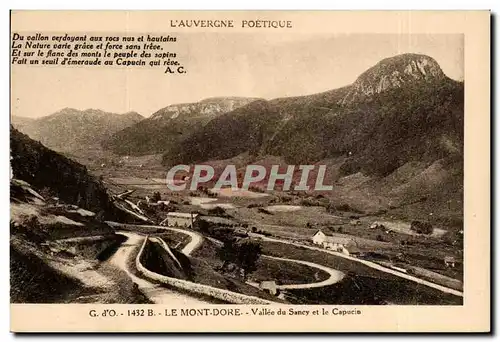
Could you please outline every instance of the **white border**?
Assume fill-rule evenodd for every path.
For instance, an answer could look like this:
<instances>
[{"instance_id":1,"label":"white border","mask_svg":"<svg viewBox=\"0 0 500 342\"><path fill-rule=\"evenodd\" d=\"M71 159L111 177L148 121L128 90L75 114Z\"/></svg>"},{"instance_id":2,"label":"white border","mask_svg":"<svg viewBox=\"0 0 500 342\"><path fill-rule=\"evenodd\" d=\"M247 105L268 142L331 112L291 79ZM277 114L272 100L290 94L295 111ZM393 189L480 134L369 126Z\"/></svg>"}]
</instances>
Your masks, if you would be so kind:
<instances>
[{"instance_id":1,"label":"white border","mask_svg":"<svg viewBox=\"0 0 500 342\"><path fill-rule=\"evenodd\" d=\"M496 0L453 1L421 0L409 2L404 2L399 0L389 1L351 0L347 1L326 3L317 0L299 1L287 1L280 4L265 0L241 1L189 1L185 0L174 3L166 3L148 0L134 1L121 1L117 4L110 1L98 0L89 0L84 2L50 1L38 2L32 1L5 1L1 3L0 21L4 26L4 33L0 37L0 46L4 57L1 69L3 83L1 101L4 114L0 119L2 131L1 138L0 161L7 163L9 156L9 79L10 71L7 57L9 53L9 9L208 9L270 9L290 9L349 10L372 9L376 10L437 9L449 10L472 9L491 9L493 13L499 13L500 1ZM3 302L1 308L2 326L2 341L15 339L14 335L9 333L9 298L9 250L7 245L9 240L9 227L6 219L10 217L9 206L8 169L6 165L0 169L0 179L5 179L0 184L1 201L0 214L7 224L1 230L4 244L0 251L2 274L5 280L0 283ZM262 340L289 340L292 336L240 336L240 338L248 338ZM105 336L87 335L77 337L81 340L99 341L105 338L123 338L123 336ZM499 95L498 86L498 68L494 72L493 100ZM201 337L156 336L160 338L191 340ZM350 337L344 336L335 336L341 340L358 340L364 338L359 336ZM496 119L493 136L499 136L500 130L499 120ZM417 336L416 339L437 340L445 337ZM494 198L494 212L500 212L500 205ZM145 336L132 336L127 338L140 341ZM37 336L36 339L53 339L55 336ZM217 335L209 338L234 338L234 336L225 336ZM500 150L500 138L495 143L496 151ZM497 38L498 30L495 26L492 38ZM492 265L498 264L498 251ZM496 247L500 239L497 231L495 242ZM496 45L493 54L498 58ZM500 175L500 171L495 171L496 179ZM480 338L477 336L468 336L467 339ZM498 313L493 324L497 323ZM495 159L498 163L498 154ZM70 338L64 335L63 339ZM329 335L322 338L331 338ZM454 335L447 338L456 338ZM378 338L386 338L385 335ZM497 292L499 286L497 281Z\"/></svg>"}]
</instances>

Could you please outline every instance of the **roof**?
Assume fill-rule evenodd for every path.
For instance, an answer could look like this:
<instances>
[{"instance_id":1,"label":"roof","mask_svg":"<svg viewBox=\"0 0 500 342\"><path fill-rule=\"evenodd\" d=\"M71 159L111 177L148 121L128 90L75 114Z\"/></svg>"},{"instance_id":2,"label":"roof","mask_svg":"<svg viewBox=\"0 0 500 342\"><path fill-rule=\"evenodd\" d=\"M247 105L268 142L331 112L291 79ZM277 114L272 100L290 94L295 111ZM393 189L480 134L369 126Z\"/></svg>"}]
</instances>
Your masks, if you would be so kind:
<instances>
[{"instance_id":1,"label":"roof","mask_svg":"<svg viewBox=\"0 0 500 342\"><path fill-rule=\"evenodd\" d=\"M167 212L167 217L174 217L190 219L191 217L195 218L199 215L196 213L191 213L173 212L169 212L168 214Z\"/></svg>"},{"instance_id":2,"label":"roof","mask_svg":"<svg viewBox=\"0 0 500 342\"><path fill-rule=\"evenodd\" d=\"M346 245L353 242L353 241L351 238L335 236L326 236L326 241L331 243L335 243L339 244Z\"/></svg>"},{"instance_id":3,"label":"roof","mask_svg":"<svg viewBox=\"0 0 500 342\"><path fill-rule=\"evenodd\" d=\"M330 243L334 243L346 245L354 242L352 238L347 237L343 236L335 236L327 235L323 232L320 230L318 230L314 235L314 236L318 234L319 233L323 233L325 236L325 241Z\"/></svg>"}]
</instances>

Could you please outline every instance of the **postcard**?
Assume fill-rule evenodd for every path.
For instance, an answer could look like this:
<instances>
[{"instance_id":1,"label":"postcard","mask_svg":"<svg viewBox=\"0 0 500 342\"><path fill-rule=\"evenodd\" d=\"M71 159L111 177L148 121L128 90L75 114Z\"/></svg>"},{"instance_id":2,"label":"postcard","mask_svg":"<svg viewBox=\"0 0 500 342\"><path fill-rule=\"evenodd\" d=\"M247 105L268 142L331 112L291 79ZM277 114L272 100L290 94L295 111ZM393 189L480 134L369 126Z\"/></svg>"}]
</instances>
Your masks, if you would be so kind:
<instances>
[{"instance_id":1,"label":"postcard","mask_svg":"<svg viewBox=\"0 0 500 342\"><path fill-rule=\"evenodd\" d=\"M11 11L10 210L10 274L11 330L15 332L490 332L490 11Z\"/></svg>"}]
</instances>

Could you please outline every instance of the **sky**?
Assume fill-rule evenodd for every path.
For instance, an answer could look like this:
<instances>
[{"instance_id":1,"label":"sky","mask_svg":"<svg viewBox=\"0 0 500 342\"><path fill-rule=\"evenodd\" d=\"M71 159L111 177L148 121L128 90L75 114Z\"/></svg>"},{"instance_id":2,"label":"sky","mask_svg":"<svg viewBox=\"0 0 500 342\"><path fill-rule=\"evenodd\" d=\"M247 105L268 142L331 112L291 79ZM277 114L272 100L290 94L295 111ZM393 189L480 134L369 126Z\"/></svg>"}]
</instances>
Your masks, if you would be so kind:
<instances>
[{"instance_id":1,"label":"sky","mask_svg":"<svg viewBox=\"0 0 500 342\"><path fill-rule=\"evenodd\" d=\"M185 33L177 35L177 42L166 46L170 52L175 52L187 70L187 74L164 74L162 68L74 67L50 67L15 65L11 69L11 111L12 115L36 118L52 114L63 108L69 107L82 110L92 108L115 113L137 112L146 117L169 104L192 102L215 96L240 96L270 99L280 97L306 95L338 88L352 83L363 72L385 58L408 52L425 54L435 59L448 77L457 80L464 80L464 49L463 35L436 34L431 35L362 34L310 35L270 33L266 34L232 33Z\"/></svg>"}]
</instances>

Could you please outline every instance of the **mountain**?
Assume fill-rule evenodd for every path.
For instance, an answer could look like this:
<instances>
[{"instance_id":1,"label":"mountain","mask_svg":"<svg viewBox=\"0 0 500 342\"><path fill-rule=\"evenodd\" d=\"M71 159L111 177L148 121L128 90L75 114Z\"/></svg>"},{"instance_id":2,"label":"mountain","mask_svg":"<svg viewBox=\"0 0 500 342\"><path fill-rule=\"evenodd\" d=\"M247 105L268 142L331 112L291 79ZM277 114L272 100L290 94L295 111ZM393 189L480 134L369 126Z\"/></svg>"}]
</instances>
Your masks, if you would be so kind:
<instances>
[{"instance_id":1,"label":"mountain","mask_svg":"<svg viewBox=\"0 0 500 342\"><path fill-rule=\"evenodd\" d=\"M131 222L129 218L113 204L102 182L88 173L86 167L44 146L11 126L10 133L10 163L11 167L10 192L10 297L12 303L53 303L88 302L89 293L93 301L103 303L129 302L135 298L142 303L144 297L130 283L129 287L120 282L119 292L114 285L117 281L115 268L110 270L111 274L102 268L102 261L106 260L126 238L122 235L116 234L114 228L107 224L106 220Z\"/></svg>"},{"instance_id":2,"label":"mountain","mask_svg":"<svg viewBox=\"0 0 500 342\"><path fill-rule=\"evenodd\" d=\"M260 100L215 118L183 141L182 145L173 146L164 156L164 164L190 163L229 158L247 152L256 156L270 155L281 156L289 163L313 163L323 159L349 155L342 167L344 173L349 174L361 171L368 174L387 175L411 160L424 160L431 161L444 157L461 157L463 142L463 84L447 78L433 59L427 56L412 54L406 54L383 60L362 74L352 85L320 94L291 98L284 98L268 101Z\"/></svg>"},{"instance_id":3,"label":"mountain","mask_svg":"<svg viewBox=\"0 0 500 342\"><path fill-rule=\"evenodd\" d=\"M103 142L103 146L107 149L119 154L128 154L133 155L150 154L163 152L180 143L193 132L201 128L209 121L225 113L229 112L246 105L256 100L255 98L223 97L210 98L194 103L188 103L171 105L157 111L152 116L118 132Z\"/></svg>"},{"instance_id":4,"label":"mountain","mask_svg":"<svg viewBox=\"0 0 500 342\"><path fill-rule=\"evenodd\" d=\"M395 57L386 58L373 67L361 74L341 101L342 104L346 104L351 103L366 97L381 93L390 89L399 88L416 83L424 82L429 83L433 83L438 82L446 78L439 65L435 60L425 55L411 54L406 54Z\"/></svg>"},{"instance_id":5,"label":"mountain","mask_svg":"<svg viewBox=\"0 0 500 342\"><path fill-rule=\"evenodd\" d=\"M15 125L16 128L20 130L24 130L26 128L25 127L32 125L35 120L36 119L26 117L16 116L12 116L11 119L11 124Z\"/></svg>"},{"instance_id":6,"label":"mountain","mask_svg":"<svg viewBox=\"0 0 500 342\"><path fill-rule=\"evenodd\" d=\"M58 153L47 148L37 141L18 131L11 126L10 135L11 165L13 178L27 183L36 190L57 197L63 201L97 213L102 211L108 218L115 218L116 210L109 197L105 187L100 181L88 173L86 167Z\"/></svg>"},{"instance_id":7,"label":"mountain","mask_svg":"<svg viewBox=\"0 0 500 342\"><path fill-rule=\"evenodd\" d=\"M221 160L237 160L242 156L247 156L248 163L257 163L277 157L286 164L325 164L331 172L325 181L335 186L332 201L365 211L375 211L406 206L405 214L412 212L412 217L428 217L429 213L461 219L463 204L464 83L455 81L447 77L433 58L424 55L404 54L383 60L363 73L349 86L313 95L257 101L216 117L164 153L163 160L164 165L188 164Z\"/></svg>"},{"instance_id":8,"label":"mountain","mask_svg":"<svg viewBox=\"0 0 500 342\"><path fill-rule=\"evenodd\" d=\"M123 114L116 114L94 109L89 109L82 111L71 108L67 108L48 116L37 119L29 120L25 118L13 116L11 121L14 127L50 148L59 151L67 152L90 148L99 147L102 140L110 136L114 133L122 129L130 126L144 119L141 115L135 112L130 112Z\"/></svg>"}]
</instances>

